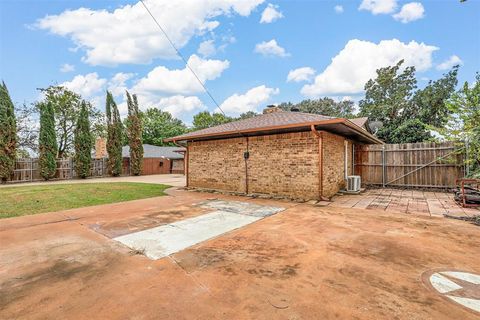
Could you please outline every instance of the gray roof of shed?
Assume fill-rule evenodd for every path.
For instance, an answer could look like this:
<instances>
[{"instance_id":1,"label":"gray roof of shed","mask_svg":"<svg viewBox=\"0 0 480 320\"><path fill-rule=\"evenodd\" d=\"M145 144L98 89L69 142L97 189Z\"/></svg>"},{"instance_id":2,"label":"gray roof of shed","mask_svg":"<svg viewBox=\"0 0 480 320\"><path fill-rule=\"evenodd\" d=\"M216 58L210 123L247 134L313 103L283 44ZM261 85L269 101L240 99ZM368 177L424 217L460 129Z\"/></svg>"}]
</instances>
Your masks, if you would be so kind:
<instances>
[{"instance_id":1,"label":"gray roof of shed","mask_svg":"<svg viewBox=\"0 0 480 320\"><path fill-rule=\"evenodd\" d=\"M185 157L180 153L174 151L186 151L186 149L181 147L164 147L156 146L148 144L143 144L144 152L144 158L159 158L178 159L182 159ZM128 158L130 157L129 152L129 146L124 146L122 149L122 157Z\"/></svg>"}]
</instances>

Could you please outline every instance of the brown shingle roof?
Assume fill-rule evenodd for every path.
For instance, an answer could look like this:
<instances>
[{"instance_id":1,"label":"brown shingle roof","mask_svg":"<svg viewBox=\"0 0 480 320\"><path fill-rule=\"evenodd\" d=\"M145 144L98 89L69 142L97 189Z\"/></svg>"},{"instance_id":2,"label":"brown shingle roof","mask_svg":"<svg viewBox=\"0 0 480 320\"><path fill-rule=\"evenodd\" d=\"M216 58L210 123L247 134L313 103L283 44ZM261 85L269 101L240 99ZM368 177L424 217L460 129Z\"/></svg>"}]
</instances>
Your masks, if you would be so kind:
<instances>
[{"instance_id":1,"label":"brown shingle roof","mask_svg":"<svg viewBox=\"0 0 480 320\"><path fill-rule=\"evenodd\" d=\"M368 117L361 117L359 118L358 118L348 119L355 124L360 127L363 127L366 123L368 121Z\"/></svg>"},{"instance_id":2,"label":"brown shingle roof","mask_svg":"<svg viewBox=\"0 0 480 320\"><path fill-rule=\"evenodd\" d=\"M164 140L166 141L181 141L199 139L211 138L249 133L262 132L300 128L308 128L312 125L343 123L347 127L356 131L362 131L364 135L370 135L366 138L373 141L378 140L367 132L349 121L345 119L307 113L295 112L275 112L273 113L263 114L250 118L236 121L196 131L188 133Z\"/></svg>"}]
</instances>

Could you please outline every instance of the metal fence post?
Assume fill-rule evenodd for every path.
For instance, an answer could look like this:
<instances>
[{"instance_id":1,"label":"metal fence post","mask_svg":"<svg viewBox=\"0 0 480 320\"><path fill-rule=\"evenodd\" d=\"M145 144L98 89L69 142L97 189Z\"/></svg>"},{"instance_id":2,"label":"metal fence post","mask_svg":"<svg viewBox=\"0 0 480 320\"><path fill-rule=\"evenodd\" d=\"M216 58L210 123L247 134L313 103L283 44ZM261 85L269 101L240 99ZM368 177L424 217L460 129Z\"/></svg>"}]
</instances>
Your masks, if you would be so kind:
<instances>
[{"instance_id":1,"label":"metal fence post","mask_svg":"<svg viewBox=\"0 0 480 320\"><path fill-rule=\"evenodd\" d=\"M469 144L468 138L466 138L465 141L465 160L464 158L465 170L466 176L468 177L470 172L469 163Z\"/></svg>"},{"instance_id":2,"label":"metal fence post","mask_svg":"<svg viewBox=\"0 0 480 320\"><path fill-rule=\"evenodd\" d=\"M30 160L30 181L33 181L33 160L32 158L28 159Z\"/></svg>"},{"instance_id":3,"label":"metal fence post","mask_svg":"<svg viewBox=\"0 0 480 320\"><path fill-rule=\"evenodd\" d=\"M385 145L382 145L382 187L385 188L386 181L385 170Z\"/></svg>"}]
</instances>

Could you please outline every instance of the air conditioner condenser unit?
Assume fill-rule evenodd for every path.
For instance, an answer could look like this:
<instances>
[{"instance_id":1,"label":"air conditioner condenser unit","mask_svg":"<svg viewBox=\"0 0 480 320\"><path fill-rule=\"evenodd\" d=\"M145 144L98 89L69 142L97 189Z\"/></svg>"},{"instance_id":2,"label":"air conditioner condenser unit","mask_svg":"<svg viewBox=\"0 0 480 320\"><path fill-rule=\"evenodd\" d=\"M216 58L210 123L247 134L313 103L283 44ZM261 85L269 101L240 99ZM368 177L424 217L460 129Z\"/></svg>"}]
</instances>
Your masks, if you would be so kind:
<instances>
[{"instance_id":1,"label":"air conditioner condenser unit","mask_svg":"<svg viewBox=\"0 0 480 320\"><path fill-rule=\"evenodd\" d=\"M348 176L347 179L347 191L350 192L360 192L361 186L361 177L359 176Z\"/></svg>"}]
</instances>

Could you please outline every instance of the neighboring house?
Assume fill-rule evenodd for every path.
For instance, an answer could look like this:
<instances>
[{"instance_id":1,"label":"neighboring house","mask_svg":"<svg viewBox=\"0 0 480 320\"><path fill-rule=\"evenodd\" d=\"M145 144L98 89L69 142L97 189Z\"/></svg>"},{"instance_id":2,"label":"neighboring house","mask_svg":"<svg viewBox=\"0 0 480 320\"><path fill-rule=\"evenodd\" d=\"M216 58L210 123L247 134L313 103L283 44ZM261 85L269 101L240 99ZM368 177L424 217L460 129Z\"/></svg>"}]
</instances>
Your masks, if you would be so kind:
<instances>
[{"instance_id":1,"label":"neighboring house","mask_svg":"<svg viewBox=\"0 0 480 320\"><path fill-rule=\"evenodd\" d=\"M177 174L184 174L184 157L185 149L180 147L161 147L147 144L143 144L144 153L143 158L142 175L159 174L168 174L172 173ZM124 146L122 149L122 156L124 159L124 166L127 165L130 157L129 150L129 146Z\"/></svg>"},{"instance_id":2,"label":"neighboring house","mask_svg":"<svg viewBox=\"0 0 480 320\"><path fill-rule=\"evenodd\" d=\"M253 193L279 195L292 198L311 199L328 199L345 186L346 175L352 175L353 167L354 144L381 144L382 142L365 129L346 119L298 112L284 112L276 107L266 109L262 115L193 132L164 140L187 145L186 162L187 186L191 187L223 190L249 194Z\"/></svg>"},{"instance_id":3,"label":"neighboring house","mask_svg":"<svg viewBox=\"0 0 480 320\"><path fill-rule=\"evenodd\" d=\"M371 133L372 133L370 126L369 120L368 117L359 117L361 118L357 118L349 119L349 120L358 126L362 128Z\"/></svg>"},{"instance_id":4,"label":"neighboring house","mask_svg":"<svg viewBox=\"0 0 480 320\"><path fill-rule=\"evenodd\" d=\"M184 174L185 170L184 156L186 149L182 147L161 147L147 144L143 144L144 153L143 162L142 175L159 174L168 174L172 173L177 174ZM92 155L93 158L98 159L107 158L108 156L106 149L106 140L103 138L96 138L95 151ZM129 175L129 161L130 157L129 150L129 146L124 146L122 149L123 165L122 174Z\"/></svg>"}]
</instances>

